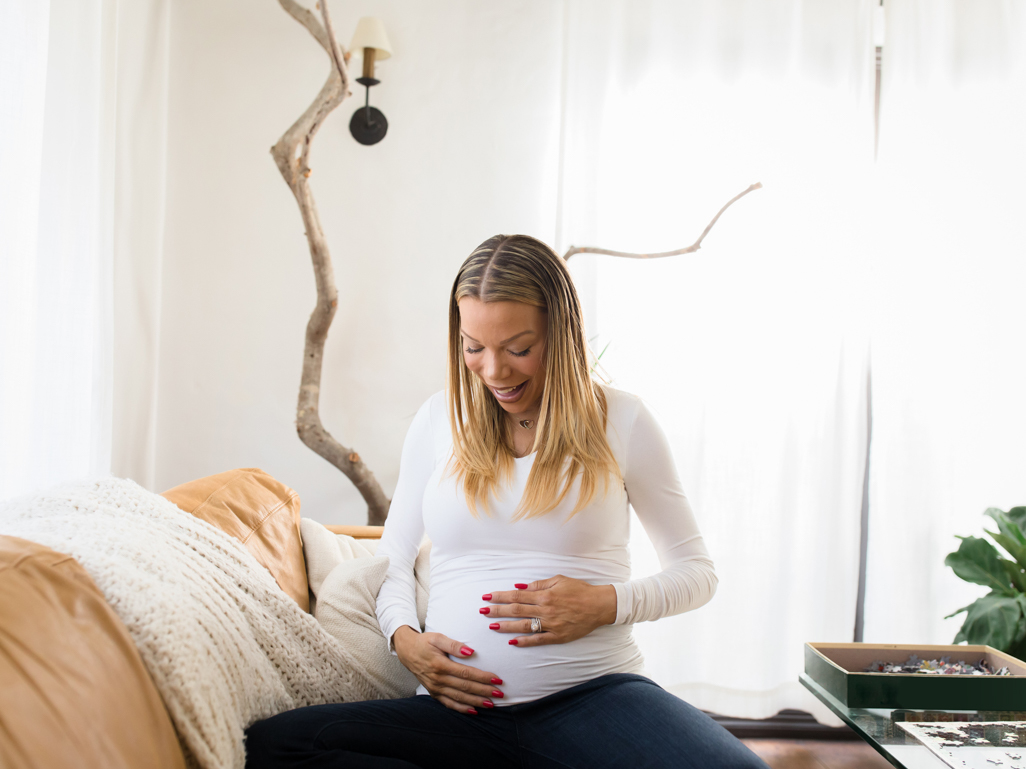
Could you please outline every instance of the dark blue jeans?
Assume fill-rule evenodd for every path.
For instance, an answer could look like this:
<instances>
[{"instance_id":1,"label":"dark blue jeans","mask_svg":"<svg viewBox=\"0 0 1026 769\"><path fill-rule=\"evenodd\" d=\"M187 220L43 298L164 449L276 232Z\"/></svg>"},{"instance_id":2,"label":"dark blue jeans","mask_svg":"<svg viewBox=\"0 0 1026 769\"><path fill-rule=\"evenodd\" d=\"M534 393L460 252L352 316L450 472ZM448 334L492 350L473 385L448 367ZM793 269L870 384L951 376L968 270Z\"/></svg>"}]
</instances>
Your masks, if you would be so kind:
<instances>
[{"instance_id":1,"label":"dark blue jeans","mask_svg":"<svg viewBox=\"0 0 1026 769\"><path fill-rule=\"evenodd\" d=\"M286 712L254 724L247 732L247 769L418 769L565 769L579 767L590 769L767 769L763 762L712 719L643 676L614 673L532 702L487 710L478 707L478 715L465 715L448 709L429 696L314 706Z\"/></svg>"}]
</instances>

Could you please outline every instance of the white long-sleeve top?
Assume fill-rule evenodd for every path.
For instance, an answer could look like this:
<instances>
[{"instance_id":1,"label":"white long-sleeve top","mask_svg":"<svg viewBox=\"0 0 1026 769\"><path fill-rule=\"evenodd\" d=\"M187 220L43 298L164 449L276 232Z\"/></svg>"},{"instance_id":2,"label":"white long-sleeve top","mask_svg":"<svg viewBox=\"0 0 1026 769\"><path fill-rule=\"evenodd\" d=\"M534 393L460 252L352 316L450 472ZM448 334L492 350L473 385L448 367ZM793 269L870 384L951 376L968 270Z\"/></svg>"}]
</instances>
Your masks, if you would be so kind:
<instances>
[{"instance_id":1,"label":"white long-sleeve top","mask_svg":"<svg viewBox=\"0 0 1026 769\"><path fill-rule=\"evenodd\" d=\"M643 658L631 635L631 624L680 613L705 605L718 585L714 569L682 486L665 436L654 417L638 397L607 387L607 437L625 484L612 483L604 498L600 492L585 509L569 517L578 497L578 483L556 509L544 516L512 522L535 456L518 457L509 484L490 500L489 512L472 516L461 489L446 468L453 447L444 392L435 394L420 408L410 428L402 452L399 479L377 554L390 557L388 573L377 598L377 617L386 640L403 624L419 631L415 600L414 561L425 532L432 542L429 597L425 630L442 633L475 649L475 656L457 660L502 677L505 696L496 706L528 702L606 674L642 671ZM527 647L509 646L511 636L487 628L497 618L480 614L482 595L558 575L615 587L617 603L616 621L570 643ZM628 553L630 503L658 552L662 572L632 581Z\"/></svg>"}]
</instances>

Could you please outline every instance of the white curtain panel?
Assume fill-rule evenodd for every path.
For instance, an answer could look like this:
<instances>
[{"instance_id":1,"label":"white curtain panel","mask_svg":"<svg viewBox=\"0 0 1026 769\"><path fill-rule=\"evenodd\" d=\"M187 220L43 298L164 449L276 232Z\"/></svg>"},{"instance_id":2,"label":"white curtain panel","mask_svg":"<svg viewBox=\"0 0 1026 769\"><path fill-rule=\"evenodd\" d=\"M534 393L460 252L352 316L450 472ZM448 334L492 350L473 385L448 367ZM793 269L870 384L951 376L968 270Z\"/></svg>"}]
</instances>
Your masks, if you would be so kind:
<instances>
[{"instance_id":1,"label":"white curtain panel","mask_svg":"<svg viewBox=\"0 0 1026 769\"><path fill-rule=\"evenodd\" d=\"M154 491L156 436L157 382L162 301L162 275L165 223L171 10L171 0L133 0L119 3L118 18L117 112L116 117L113 310L114 318L112 371L114 403L111 449L111 469L115 476L129 478Z\"/></svg>"},{"instance_id":2,"label":"white curtain panel","mask_svg":"<svg viewBox=\"0 0 1026 769\"><path fill-rule=\"evenodd\" d=\"M159 60L161 35L152 29L167 24L162 2L120 4L114 0L6 0L0 11L0 306L0 499L69 479L110 471L114 425L114 358L118 339L127 378L156 365L145 357L153 351L156 330L152 311L128 313L132 298L115 303L115 253L124 293L158 282L150 266L158 253L163 161L151 147L163 145L162 77L145 78ZM114 329L146 322L146 341L123 342L127 335ZM124 443L146 441L146 431L133 424ZM146 275L142 280L131 272L134 267ZM122 405L130 399L122 392L117 394Z\"/></svg>"},{"instance_id":3,"label":"white curtain panel","mask_svg":"<svg viewBox=\"0 0 1026 769\"><path fill-rule=\"evenodd\" d=\"M1023 217L1026 204L1026 5L1008 0L888 0L877 202L879 233L873 261L873 421L866 635L867 641L951 643L964 616L944 621L943 617L985 593L985 588L961 582L942 562L958 546L955 535L983 536L985 507L1026 505L1026 326L1023 297L1026 275Z\"/></svg>"},{"instance_id":4,"label":"white curtain panel","mask_svg":"<svg viewBox=\"0 0 1026 769\"><path fill-rule=\"evenodd\" d=\"M15 111L5 114L1 145L30 151L20 162L20 195L12 208L0 208L3 230L15 229L19 235L4 244L4 294L3 341L0 497L6 497L67 478L109 470L111 406L111 223L113 196L114 49L116 20L112 5L101 0L54 0L50 3L20 0L5 3L5 12L27 23L2 27L4 56L24 57L24 69L5 69L0 76L6 89L34 91L33 98L15 102ZM3 184L11 183L5 167Z\"/></svg>"},{"instance_id":5,"label":"white curtain panel","mask_svg":"<svg viewBox=\"0 0 1026 769\"><path fill-rule=\"evenodd\" d=\"M755 181L765 184L725 212L697 254L652 261L578 255L570 263L584 291L593 350L615 386L643 396L661 418L722 581L711 604L691 613L634 628L653 679L698 707L736 716L766 717L785 707L803 708L832 723L829 713L797 683L805 641L852 641L859 567L859 530L867 431L866 234L873 151L873 83L872 2L866 0L806 1L589 2L567 5L560 249L572 244L642 252L667 250L691 244L723 203ZM634 526L634 572L653 572L659 566L639 526Z\"/></svg>"},{"instance_id":6,"label":"white curtain panel","mask_svg":"<svg viewBox=\"0 0 1026 769\"><path fill-rule=\"evenodd\" d=\"M30 373L33 362L34 300L39 201L49 33L49 3L25 1L0 3L0 499L16 487L22 467L21 458L25 450L24 442L31 431L32 415L25 406L31 398L32 382Z\"/></svg>"}]
</instances>

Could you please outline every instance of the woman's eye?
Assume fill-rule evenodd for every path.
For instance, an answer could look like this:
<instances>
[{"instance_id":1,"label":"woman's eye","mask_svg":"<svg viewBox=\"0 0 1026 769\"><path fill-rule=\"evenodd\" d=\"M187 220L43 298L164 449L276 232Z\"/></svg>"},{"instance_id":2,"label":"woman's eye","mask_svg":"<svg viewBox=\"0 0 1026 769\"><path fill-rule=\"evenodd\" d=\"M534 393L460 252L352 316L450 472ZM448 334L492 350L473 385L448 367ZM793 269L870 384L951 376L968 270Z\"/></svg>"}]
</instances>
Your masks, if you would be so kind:
<instances>
[{"instance_id":1,"label":"woman's eye","mask_svg":"<svg viewBox=\"0 0 1026 769\"><path fill-rule=\"evenodd\" d=\"M520 352L516 352L510 351L510 354L517 357L523 357L529 354L531 348L528 348Z\"/></svg>"},{"instance_id":2,"label":"woman's eye","mask_svg":"<svg viewBox=\"0 0 1026 769\"><path fill-rule=\"evenodd\" d=\"M478 348L474 349L474 348L467 347L466 349L465 347L465 352L472 354L479 353L484 348Z\"/></svg>"}]
</instances>

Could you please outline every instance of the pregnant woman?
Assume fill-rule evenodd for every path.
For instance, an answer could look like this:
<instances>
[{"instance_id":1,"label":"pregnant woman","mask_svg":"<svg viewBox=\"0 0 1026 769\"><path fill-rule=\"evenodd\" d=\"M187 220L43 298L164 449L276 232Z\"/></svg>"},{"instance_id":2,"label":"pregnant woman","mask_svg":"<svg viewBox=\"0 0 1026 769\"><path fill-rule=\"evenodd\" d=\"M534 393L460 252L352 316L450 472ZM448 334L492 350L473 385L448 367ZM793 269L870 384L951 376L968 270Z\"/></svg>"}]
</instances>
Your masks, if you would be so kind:
<instances>
[{"instance_id":1,"label":"pregnant woman","mask_svg":"<svg viewBox=\"0 0 1026 769\"><path fill-rule=\"evenodd\" d=\"M315 706L287 712L253 725L247 735L248 766L359 769L641 767L765 767L756 756L709 718L642 675L643 659L632 638L631 625L698 608L711 598L718 582L660 426L638 398L591 381L579 301L566 266L550 248L529 236L496 236L481 244L461 266L450 297L448 387L420 407L403 447L399 479L378 553L391 561L376 603L380 627L400 660L421 682L417 697ZM630 580L628 504L632 505L659 554L662 571L648 578ZM421 633L415 606L414 561L425 532L432 542L430 592L425 631Z\"/></svg>"}]
</instances>

